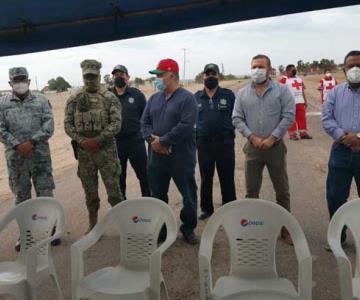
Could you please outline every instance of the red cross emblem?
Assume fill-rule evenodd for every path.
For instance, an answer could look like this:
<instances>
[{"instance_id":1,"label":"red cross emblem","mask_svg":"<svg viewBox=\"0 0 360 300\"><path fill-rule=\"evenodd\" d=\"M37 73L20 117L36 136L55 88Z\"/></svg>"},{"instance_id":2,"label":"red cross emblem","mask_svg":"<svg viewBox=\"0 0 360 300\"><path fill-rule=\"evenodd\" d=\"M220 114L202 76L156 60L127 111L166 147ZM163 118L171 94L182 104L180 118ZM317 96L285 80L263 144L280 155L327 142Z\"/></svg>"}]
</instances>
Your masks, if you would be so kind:
<instances>
[{"instance_id":1,"label":"red cross emblem","mask_svg":"<svg viewBox=\"0 0 360 300\"><path fill-rule=\"evenodd\" d=\"M327 87L326 85L326 90L330 90L334 88L334 87L330 81L330 83Z\"/></svg>"},{"instance_id":2,"label":"red cross emblem","mask_svg":"<svg viewBox=\"0 0 360 300\"><path fill-rule=\"evenodd\" d=\"M294 79L294 84L293 82L292 87L297 88L295 89L300 90L300 87L302 87L302 83L300 83L295 80Z\"/></svg>"}]
</instances>

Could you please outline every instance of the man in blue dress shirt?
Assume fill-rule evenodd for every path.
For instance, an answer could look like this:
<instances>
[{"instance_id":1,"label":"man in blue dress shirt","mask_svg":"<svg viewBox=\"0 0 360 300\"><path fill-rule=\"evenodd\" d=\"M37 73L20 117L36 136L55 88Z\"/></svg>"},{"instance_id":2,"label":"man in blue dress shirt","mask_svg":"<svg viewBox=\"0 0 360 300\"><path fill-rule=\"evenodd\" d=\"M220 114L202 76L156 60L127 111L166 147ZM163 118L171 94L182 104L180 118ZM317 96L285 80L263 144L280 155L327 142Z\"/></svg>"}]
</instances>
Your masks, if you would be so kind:
<instances>
[{"instance_id":1,"label":"man in blue dress shirt","mask_svg":"<svg viewBox=\"0 0 360 300\"><path fill-rule=\"evenodd\" d=\"M350 51L345 57L344 62L344 72L348 81L336 86L329 94L323 108L322 115L322 124L324 129L334 140L328 165L328 175L326 185L326 194L330 218L333 216L337 209L345 203L349 197L352 179L354 178L357 186L359 197L360 195L360 50ZM342 232L341 240L344 245L346 238L346 228Z\"/></svg>"}]
</instances>

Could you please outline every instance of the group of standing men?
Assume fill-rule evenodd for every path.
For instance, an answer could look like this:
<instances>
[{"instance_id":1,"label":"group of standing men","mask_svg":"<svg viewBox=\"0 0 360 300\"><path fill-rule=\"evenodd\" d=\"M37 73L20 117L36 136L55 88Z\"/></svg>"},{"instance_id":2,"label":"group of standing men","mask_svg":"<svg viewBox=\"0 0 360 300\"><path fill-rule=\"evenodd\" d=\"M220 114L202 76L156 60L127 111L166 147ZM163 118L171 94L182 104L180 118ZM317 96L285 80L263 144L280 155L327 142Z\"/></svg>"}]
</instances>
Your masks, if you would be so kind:
<instances>
[{"instance_id":1,"label":"group of standing men","mask_svg":"<svg viewBox=\"0 0 360 300\"><path fill-rule=\"evenodd\" d=\"M169 180L173 180L183 198L183 207L180 214L181 223L180 230L186 242L195 245L199 241L194 231L197 225L197 187L195 179L196 154L197 150L201 179L200 203L201 209L200 219L206 219L214 212L212 189L215 166L219 177L223 204L236 199L234 176L235 164L234 138L236 129L248 140L244 147L245 163L246 197L258 199L261 186L263 169L267 166L276 194L276 201L290 212L290 198L286 159L286 146L283 139L288 130L292 140L299 130L300 138L309 139L305 121L306 98L302 88L303 82L296 75L293 64L286 67L287 74L278 82L271 80L271 60L265 55L256 55L251 61L251 81L235 95L232 91L219 86L220 73L217 64L206 64L203 73L204 89L193 94L179 85L179 66L173 59L163 59L151 73L157 76L154 83L159 91L152 95L146 103L144 95L138 90L128 86L129 76L127 68L122 65L116 65L112 71L114 86L110 91L101 85L100 63L94 60L86 60L81 63L84 87L67 101L64 124L66 133L70 136L78 162L78 172L85 194L89 217L89 231L96 225L100 201L98 190L98 172L100 172L107 191L109 203L113 206L126 198L126 169L128 159L139 179L142 196L152 196L168 203ZM54 187L48 139L53 135L54 123L50 103L43 95L29 90L30 80L25 67L11 68L9 74L12 93L2 98L0 104L0 137L5 146L11 188L16 196L16 204L31 198L31 179L34 184L37 196L52 196ZM329 95L324 107L323 120L324 128L335 140L330 159L327 192L330 215L347 199L353 175L360 186L359 168L340 160L346 155L356 166L360 166L360 51L352 51L345 58L345 72L349 82L339 86ZM283 228L280 235L286 243L292 244L290 234ZM162 228L159 239L164 240L166 236L166 228ZM146 151L144 140L148 143L148 158ZM340 179L344 182L340 188L338 183ZM342 99L345 95L347 99L345 105Z\"/></svg>"}]
</instances>

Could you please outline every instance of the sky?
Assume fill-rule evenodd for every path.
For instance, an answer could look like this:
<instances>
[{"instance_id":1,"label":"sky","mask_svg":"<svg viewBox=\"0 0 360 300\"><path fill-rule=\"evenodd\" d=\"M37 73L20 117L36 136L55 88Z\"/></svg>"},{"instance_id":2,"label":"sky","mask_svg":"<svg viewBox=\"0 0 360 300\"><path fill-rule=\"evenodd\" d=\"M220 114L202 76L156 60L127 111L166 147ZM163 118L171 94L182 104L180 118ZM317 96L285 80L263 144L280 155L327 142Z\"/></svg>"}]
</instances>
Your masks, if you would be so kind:
<instances>
[{"instance_id":1,"label":"sky","mask_svg":"<svg viewBox=\"0 0 360 300\"><path fill-rule=\"evenodd\" d=\"M273 67L295 63L299 60L308 61L319 60L323 58L334 59L336 63L341 63L345 55L351 50L360 49L360 5L348 7L246 21L143 37L78 47L5 57L0 57L0 89L8 89L8 69L15 66L24 66L28 69L32 83L31 88L36 89L36 81L39 89L43 88L51 78L62 76L73 86L80 86L82 82L80 62L85 59L95 59L102 62L102 76L111 73L112 68L117 64L122 64L126 65L132 78L138 77L145 78L151 77L148 71L156 67L158 60L165 58L174 58L180 65L180 77L183 78L184 48L186 49L186 57L185 78L192 79L201 72L205 64L212 62L223 66L226 74L244 75L249 73L251 58L257 54L266 54L271 58Z\"/></svg>"}]
</instances>

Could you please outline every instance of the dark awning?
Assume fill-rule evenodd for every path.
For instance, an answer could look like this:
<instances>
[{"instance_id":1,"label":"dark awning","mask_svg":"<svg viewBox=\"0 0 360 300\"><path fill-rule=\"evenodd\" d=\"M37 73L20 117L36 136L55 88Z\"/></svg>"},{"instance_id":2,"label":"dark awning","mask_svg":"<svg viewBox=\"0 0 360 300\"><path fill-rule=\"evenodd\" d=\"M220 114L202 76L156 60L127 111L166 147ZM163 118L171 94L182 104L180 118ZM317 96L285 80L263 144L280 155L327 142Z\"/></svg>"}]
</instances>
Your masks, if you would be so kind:
<instances>
[{"instance_id":1,"label":"dark awning","mask_svg":"<svg viewBox=\"0 0 360 300\"><path fill-rule=\"evenodd\" d=\"M261 0L153 0L42 0L2 0L0 8L0 56L10 55L48 50L123 39L173 31L192 28L252 19L351 5L360 4L359 0L307 0L297 1L281 0L275 1Z\"/></svg>"}]
</instances>

